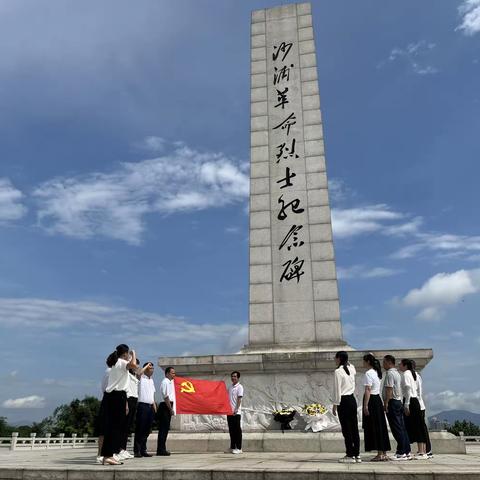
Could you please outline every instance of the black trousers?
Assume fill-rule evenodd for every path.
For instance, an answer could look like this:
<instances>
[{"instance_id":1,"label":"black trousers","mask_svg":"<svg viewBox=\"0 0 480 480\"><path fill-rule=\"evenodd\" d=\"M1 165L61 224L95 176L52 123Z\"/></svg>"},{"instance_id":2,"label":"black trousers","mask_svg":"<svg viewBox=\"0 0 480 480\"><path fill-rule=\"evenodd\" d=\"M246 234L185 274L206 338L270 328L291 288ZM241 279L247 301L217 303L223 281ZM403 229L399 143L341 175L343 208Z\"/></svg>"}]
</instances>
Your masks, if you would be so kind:
<instances>
[{"instance_id":1,"label":"black trousers","mask_svg":"<svg viewBox=\"0 0 480 480\"><path fill-rule=\"evenodd\" d=\"M426 445L426 452L429 453L432 451L432 447L429 435L428 428L426 428L426 438L427 436ZM427 412L425 410L421 410L421 414L423 421L426 427L425 413Z\"/></svg>"},{"instance_id":2,"label":"black trousers","mask_svg":"<svg viewBox=\"0 0 480 480\"><path fill-rule=\"evenodd\" d=\"M157 454L163 453L167 451L166 446L166 442L170 426L172 414L171 413L165 402L161 402L158 409L157 415L158 423L158 427L157 450ZM173 402L172 407L173 409Z\"/></svg>"},{"instance_id":3,"label":"black trousers","mask_svg":"<svg viewBox=\"0 0 480 480\"><path fill-rule=\"evenodd\" d=\"M428 429L425 422L425 410L421 410L418 398L414 397L410 399L410 403L409 407L410 415L405 417L405 423L410 443L420 442L421 443L427 443L429 440L429 436Z\"/></svg>"},{"instance_id":4,"label":"black trousers","mask_svg":"<svg viewBox=\"0 0 480 480\"><path fill-rule=\"evenodd\" d=\"M137 405L138 399L134 397L128 397L127 399L128 407L129 411L125 421L124 432L124 438L122 447L126 450L127 448L128 437L132 431L132 428L134 423Z\"/></svg>"},{"instance_id":5,"label":"black trousers","mask_svg":"<svg viewBox=\"0 0 480 480\"><path fill-rule=\"evenodd\" d=\"M229 429L230 439L230 447L233 451L233 449L242 449L242 436L241 421L241 417L240 413L235 415L227 415L227 421Z\"/></svg>"},{"instance_id":6,"label":"black trousers","mask_svg":"<svg viewBox=\"0 0 480 480\"><path fill-rule=\"evenodd\" d=\"M397 448L396 453L401 455L410 453L411 449L409 439L404 420L404 410L402 402L398 400L391 399L388 404L387 417L393 437L394 437L397 443Z\"/></svg>"},{"instance_id":7,"label":"black trousers","mask_svg":"<svg viewBox=\"0 0 480 480\"><path fill-rule=\"evenodd\" d=\"M141 455L147 453L147 440L150 433L152 424L154 419L154 414L153 405L141 402L140 402L137 404L136 421L134 443L134 453Z\"/></svg>"},{"instance_id":8,"label":"black trousers","mask_svg":"<svg viewBox=\"0 0 480 480\"><path fill-rule=\"evenodd\" d=\"M104 440L102 448L102 455L105 457L111 457L114 453L119 453L122 449L124 437L124 427L126 419L126 409L127 399L125 391L114 391L105 394L105 425Z\"/></svg>"},{"instance_id":9,"label":"black trousers","mask_svg":"<svg viewBox=\"0 0 480 480\"><path fill-rule=\"evenodd\" d=\"M346 455L350 457L358 457L360 454L360 439L358 427L357 404L354 395L345 395L341 397L341 402L337 410L345 443L346 451Z\"/></svg>"}]
</instances>

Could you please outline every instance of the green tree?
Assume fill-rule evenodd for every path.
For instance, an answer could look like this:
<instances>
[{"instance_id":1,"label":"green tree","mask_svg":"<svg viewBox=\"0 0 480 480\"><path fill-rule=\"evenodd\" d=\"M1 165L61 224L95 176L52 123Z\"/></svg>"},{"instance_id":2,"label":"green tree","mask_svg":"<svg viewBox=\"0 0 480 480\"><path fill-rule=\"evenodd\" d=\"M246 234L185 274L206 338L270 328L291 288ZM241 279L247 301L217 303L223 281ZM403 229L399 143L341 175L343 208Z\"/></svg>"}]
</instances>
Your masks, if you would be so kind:
<instances>
[{"instance_id":1,"label":"green tree","mask_svg":"<svg viewBox=\"0 0 480 480\"><path fill-rule=\"evenodd\" d=\"M11 436L13 429L7 422L7 421L6 417L0 417L0 437L7 437Z\"/></svg>"},{"instance_id":2,"label":"green tree","mask_svg":"<svg viewBox=\"0 0 480 480\"><path fill-rule=\"evenodd\" d=\"M72 433L79 435L87 434L93 437L95 426L95 420L99 412L100 402L96 397L86 396L83 400L75 399L69 404L65 404L58 407L54 410L53 415L44 419L39 423L35 423L32 428L33 431L42 436L46 433L51 433L54 437L63 432L67 436L71 436Z\"/></svg>"},{"instance_id":3,"label":"green tree","mask_svg":"<svg viewBox=\"0 0 480 480\"><path fill-rule=\"evenodd\" d=\"M460 432L463 432L465 436L480 436L480 427L472 422L464 420L460 421L456 420L452 425L447 428L447 431L459 437Z\"/></svg>"}]
</instances>

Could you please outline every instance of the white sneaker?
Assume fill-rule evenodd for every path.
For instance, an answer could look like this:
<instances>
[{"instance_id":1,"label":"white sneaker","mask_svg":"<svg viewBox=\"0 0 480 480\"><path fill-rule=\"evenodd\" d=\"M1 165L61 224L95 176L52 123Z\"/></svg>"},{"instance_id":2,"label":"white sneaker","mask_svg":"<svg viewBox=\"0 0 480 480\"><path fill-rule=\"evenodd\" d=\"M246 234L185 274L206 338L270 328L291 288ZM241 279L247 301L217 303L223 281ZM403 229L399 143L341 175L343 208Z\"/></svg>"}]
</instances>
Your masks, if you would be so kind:
<instances>
[{"instance_id":1,"label":"white sneaker","mask_svg":"<svg viewBox=\"0 0 480 480\"><path fill-rule=\"evenodd\" d=\"M130 452L126 451L125 451L124 455L125 459L129 459L134 458L134 454L133 456Z\"/></svg>"},{"instance_id":2,"label":"white sneaker","mask_svg":"<svg viewBox=\"0 0 480 480\"><path fill-rule=\"evenodd\" d=\"M396 454L393 456L389 458L394 461L407 461L411 459L405 454Z\"/></svg>"},{"instance_id":3,"label":"white sneaker","mask_svg":"<svg viewBox=\"0 0 480 480\"><path fill-rule=\"evenodd\" d=\"M345 455L345 456L339 459L338 460L339 463L357 463L356 458L354 457L350 457Z\"/></svg>"},{"instance_id":4,"label":"white sneaker","mask_svg":"<svg viewBox=\"0 0 480 480\"><path fill-rule=\"evenodd\" d=\"M97 456L96 459L96 463L99 464L103 464L103 461L104 457L102 456Z\"/></svg>"},{"instance_id":5,"label":"white sneaker","mask_svg":"<svg viewBox=\"0 0 480 480\"><path fill-rule=\"evenodd\" d=\"M240 449L233 449L232 452L232 454L241 454L244 452Z\"/></svg>"},{"instance_id":6,"label":"white sneaker","mask_svg":"<svg viewBox=\"0 0 480 480\"><path fill-rule=\"evenodd\" d=\"M360 456L356 456L358 457L353 457L355 458L355 462L358 463L362 463L362 460Z\"/></svg>"},{"instance_id":7,"label":"white sneaker","mask_svg":"<svg viewBox=\"0 0 480 480\"><path fill-rule=\"evenodd\" d=\"M415 454L415 459L418 460L428 460L429 458L427 454L417 454L416 456Z\"/></svg>"},{"instance_id":8,"label":"white sneaker","mask_svg":"<svg viewBox=\"0 0 480 480\"><path fill-rule=\"evenodd\" d=\"M118 454L113 454L114 461L115 459L117 462L121 462L123 459L123 458L120 453Z\"/></svg>"}]
</instances>

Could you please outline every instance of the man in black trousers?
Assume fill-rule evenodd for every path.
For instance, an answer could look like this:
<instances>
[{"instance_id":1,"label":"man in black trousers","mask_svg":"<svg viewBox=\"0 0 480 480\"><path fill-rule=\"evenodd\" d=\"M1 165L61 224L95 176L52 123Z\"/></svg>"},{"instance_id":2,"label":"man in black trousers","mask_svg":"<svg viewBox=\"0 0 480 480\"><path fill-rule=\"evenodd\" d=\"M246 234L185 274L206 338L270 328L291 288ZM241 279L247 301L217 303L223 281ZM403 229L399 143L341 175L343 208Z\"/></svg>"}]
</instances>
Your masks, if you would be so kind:
<instances>
[{"instance_id":1,"label":"man in black trousers","mask_svg":"<svg viewBox=\"0 0 480 480\"><path fill-rule=\"evenodd\" d=\"M175 394L175 389L174 385L175 371L173 367L167 367L165 370L165 377L161 383L160 393L161 401L159 405L157 414L158 422L157 456L169 456L170 452L166 448L166 442L170 426L172 416L176 413L174 412Z\"/></svg>"},{"instance_id":2,"label":"man in black trousers","mask_svg":"<svg viewBox=\"0 0 480 480\"><path fill-rule=\"evenodd\" d=\"M396 359L391 355L385 355L383 359L383 366L386 371L386 374L383 383L382 395L383 399L385 412L390 426L391 431L397 443L397 450L395 456L391 458L392 460L403 461L412 459L410 452L410 444L404 420L404 410L402 400L401 375L395 367Z\"/></svg>"},{"instance_id":3,"label":"man in black trousers","mask_svg":"<svg viewBox=\"0 0 480 480\"><path fill-rule=\"evenodd\" d=\"M136 415L136 424L134 440L134 457L151 457L152 455L147 452L147 440L150 433L157 407L154 399L155 389L153 378L154 368L153 363L149 362L143 364L144 372L140 379L138 390L138 399Z\"/></svg>"}]
</instances>

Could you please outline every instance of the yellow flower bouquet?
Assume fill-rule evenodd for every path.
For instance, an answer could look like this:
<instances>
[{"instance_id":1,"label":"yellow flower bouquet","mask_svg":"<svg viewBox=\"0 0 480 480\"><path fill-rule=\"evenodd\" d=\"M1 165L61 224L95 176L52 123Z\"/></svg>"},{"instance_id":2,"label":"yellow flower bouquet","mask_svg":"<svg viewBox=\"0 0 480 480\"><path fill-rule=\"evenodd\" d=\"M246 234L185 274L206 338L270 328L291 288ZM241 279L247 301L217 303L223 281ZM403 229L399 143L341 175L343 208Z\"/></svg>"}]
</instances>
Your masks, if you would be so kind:
<instances>
[{"instance_id":1,"label":"yellow flower bouquet","mask_svg":"<svg viewBox=\"0 0 480 480\"><path fill-rule=\"evenodd\" d=\"M328 409L323 405L318 403L311 403L313 404L304 405L302 412L308 415L313 416L323 415L327 413Z\"/></svg>"}]
</instances>

